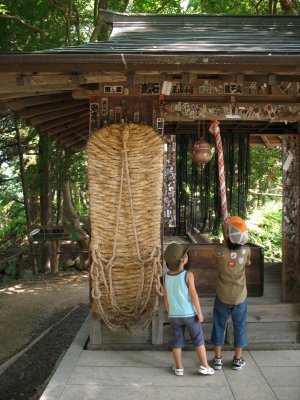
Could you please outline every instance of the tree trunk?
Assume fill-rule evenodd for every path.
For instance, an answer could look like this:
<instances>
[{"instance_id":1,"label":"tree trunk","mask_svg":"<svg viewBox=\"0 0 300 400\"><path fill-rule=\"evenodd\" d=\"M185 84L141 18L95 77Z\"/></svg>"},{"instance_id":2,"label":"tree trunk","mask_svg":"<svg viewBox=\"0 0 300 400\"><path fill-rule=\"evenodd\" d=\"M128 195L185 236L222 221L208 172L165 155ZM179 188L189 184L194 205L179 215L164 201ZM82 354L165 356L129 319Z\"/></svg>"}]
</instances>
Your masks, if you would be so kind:
<instances>
[{"instance_id":1,"label":"tree trunk","mask_svg":"<svg viewBox=\"0 0 300 400\"><path fill-rule=\"evenodd\" d=\"M50 250L51 268L51 273L55 274L58 273L59 265L59 258L57 253L58 253L60 247L59 245L59 241L51 241L50 244Z\"/></svg>"},{"instance_id":2,"label":"tree trunk","mask_svg":"<svg viewBox=\"0 0 300 400\"><path fill-rule=\"evenodd\" d=\"M32 220L30 210L28 191L26 183L24 162L22 145L21 140L18 120L15 117L15 128L17 141L18 155L19 155L20 171L21 180L23 195L24 206L26 221L27 231L31 224L32 224ZM32 272L35 276L38 271L37 266L37 262L36 258L33 253L33 243L31 237L29 235L29 247L31 258L32 267Z\"/></svg>"},{"instance_id":3,"label":"tree trunk","mask_svg":"<svg viewBox=\"0 0 300 400\"><path fill-rule=\"evenodd\" d=\"M46 134L40 132L39 137L40 138L39 145L40 169L40 202L41 222L41 226L45 227L50 224L51 220L51 193L49 175L49 140ZM50 242L46 240L42 242L42 259L41 266L42 272L50 272L51 268L50 255Z\"/></svg>"},{"instance_id":4,"label":"tree trunk","mask_svg":"<svg viewBox=\"0 0 300 400\"><path fill-rule=\"evenodd\" d=\"M78 243L80 247L81 251L81 267L84 271L89 269L89 236L85 231L80 224L80 216L77 211L74 207L71 195L70 183L67 179L63 184L64 209L66 217L71 224L75 231L77 235L78 239Z\"/></svg>"}]
</instances>

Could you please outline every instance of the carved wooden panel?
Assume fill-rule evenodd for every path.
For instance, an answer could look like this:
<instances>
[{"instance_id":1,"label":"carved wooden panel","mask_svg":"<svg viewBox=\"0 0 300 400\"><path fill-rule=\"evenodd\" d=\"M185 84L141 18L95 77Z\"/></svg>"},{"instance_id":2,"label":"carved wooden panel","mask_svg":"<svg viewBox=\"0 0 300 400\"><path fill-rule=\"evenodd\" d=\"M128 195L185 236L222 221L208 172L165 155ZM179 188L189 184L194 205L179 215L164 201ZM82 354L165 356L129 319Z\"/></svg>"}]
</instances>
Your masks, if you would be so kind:
<instances>
[{"instance_id":1,"label":"carved wooden panel","mask_svg":"<svg viewBox=\"0 0 300 400\"><path fill-rule=\"evenodd\" d=\"M164 154L164 194L163 192L164 200L164 224L165 228L171 229L176 227L176 135L164 135L164 145L165 149Z\"/></svg>"},{"instance_id":2,"label":"carved wooden panel","mask_svg":"<svg viewBox=\"0 0 300 400\"><path fill-rule=\"evenodd\" d=\"M299 284L299 272L300 268L299 245L299 188L300 184L299 179L299 135L284 135L283 146L283 216L282 229L283 251L283 263L282 286L282 301L291 301L300 300L300 291L296 289Z\"/></svg>"}]
</instances>

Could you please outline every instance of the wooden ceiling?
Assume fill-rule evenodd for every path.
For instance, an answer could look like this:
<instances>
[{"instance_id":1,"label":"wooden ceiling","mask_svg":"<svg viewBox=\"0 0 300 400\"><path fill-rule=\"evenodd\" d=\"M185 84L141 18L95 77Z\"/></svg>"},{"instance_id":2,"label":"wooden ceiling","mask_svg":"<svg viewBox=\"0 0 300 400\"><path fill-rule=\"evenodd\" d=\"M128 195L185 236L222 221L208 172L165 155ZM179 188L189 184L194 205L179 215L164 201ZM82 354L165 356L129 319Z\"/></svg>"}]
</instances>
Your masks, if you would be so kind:
<instances>
[{"instance_id":1,"label":"wooden ceiling","mask_svg":"<svg viewBox=\"0 0 300 400\"><path fill-rule=\"evenodd\" d=\"M155 117L162 117L165 122L164 132L178 134L197 133L198 125L197 120L221 119L221 133L250 133L250 144L271 147L280 145L282 136L288 133L296 133L300 112L300 17L246 18L236 16L232 18L217 16L152 16L105 13L106 22L113 24L113 32L109 41L27 54L0 54L0 111L12 111L28 124L63 144L69 150L75 152L84 148L90 135L90 103L101 103L105 97L113 107L122 109L124 122L132 121L134 111L139 106L140 118L139 123L156 124L152 115L152 104L158 105ZM178 94L172 92L161 101L163 82L182 85L187 90ZM195 118L191 115L182 116L178 111L179 104L192 104L201 109ZM152 82L159 82L159 92L142 94L139 87ZM247 113L242 111L236 116L218 115L216 110L226 107L232 109L247 109ZM245 88L240 92L227 92L222 90L227 83L241 84ZM122 93L105 93L105 85L121 85ZM142 108L151 108L151 118L141 120ZM199 90L207 85L212 87L212 92ZM254 94L250 91L254 83L258 89ZM269 110L280 110L271 117ZM103 117L98 126L104 123Z\"/></svg>"}]
</instances>

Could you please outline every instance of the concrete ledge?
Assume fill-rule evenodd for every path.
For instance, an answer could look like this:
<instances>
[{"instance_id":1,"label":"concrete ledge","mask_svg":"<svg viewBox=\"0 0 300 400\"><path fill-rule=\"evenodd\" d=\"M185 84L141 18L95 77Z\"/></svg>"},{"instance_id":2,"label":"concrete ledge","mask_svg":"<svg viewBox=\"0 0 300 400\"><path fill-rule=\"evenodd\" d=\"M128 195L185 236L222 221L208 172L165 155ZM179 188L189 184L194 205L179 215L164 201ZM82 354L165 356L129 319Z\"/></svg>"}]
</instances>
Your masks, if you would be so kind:
<instances>
[{"instance_id":1,"label":"concrete ledge","mask_svg":"<svg viewBox=\"0 0 300 400\"><path fill-rule=\"evenodd\" d=\"M89 335L89 331L90 323L89 325L90 315L89 315L78 332L73 342L67 351L61 362L58 367L55 371L48 385L39 400L59 400L65 388L74 369L88 339Z\"/></svg>"}]
</instances>

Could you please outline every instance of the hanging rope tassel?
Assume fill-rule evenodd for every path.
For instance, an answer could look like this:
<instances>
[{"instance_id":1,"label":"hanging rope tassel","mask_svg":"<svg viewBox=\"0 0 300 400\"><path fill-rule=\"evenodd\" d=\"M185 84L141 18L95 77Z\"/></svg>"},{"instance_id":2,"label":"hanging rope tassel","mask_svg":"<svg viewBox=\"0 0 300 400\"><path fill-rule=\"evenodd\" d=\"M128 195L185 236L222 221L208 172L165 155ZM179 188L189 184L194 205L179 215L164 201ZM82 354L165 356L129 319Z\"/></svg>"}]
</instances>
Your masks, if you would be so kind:
<instances>
[{"instance_id":1,"label":"hanging rope tassel","mask_svg":"<svg viewBox=\"0 0 300 400\"><path fill-rule=\"evenodd\" d=\"M227 199L226 192L226 186L224 168L224 164L223 149L220 131L219 125L219 121L215 120L214 120L210 126L209 131L211 133L215 136L217 146L218 158L218 163L219 177L221 197L221 205L223 220L226 221L228 217Z\"/></svg>"}]
</instances>

